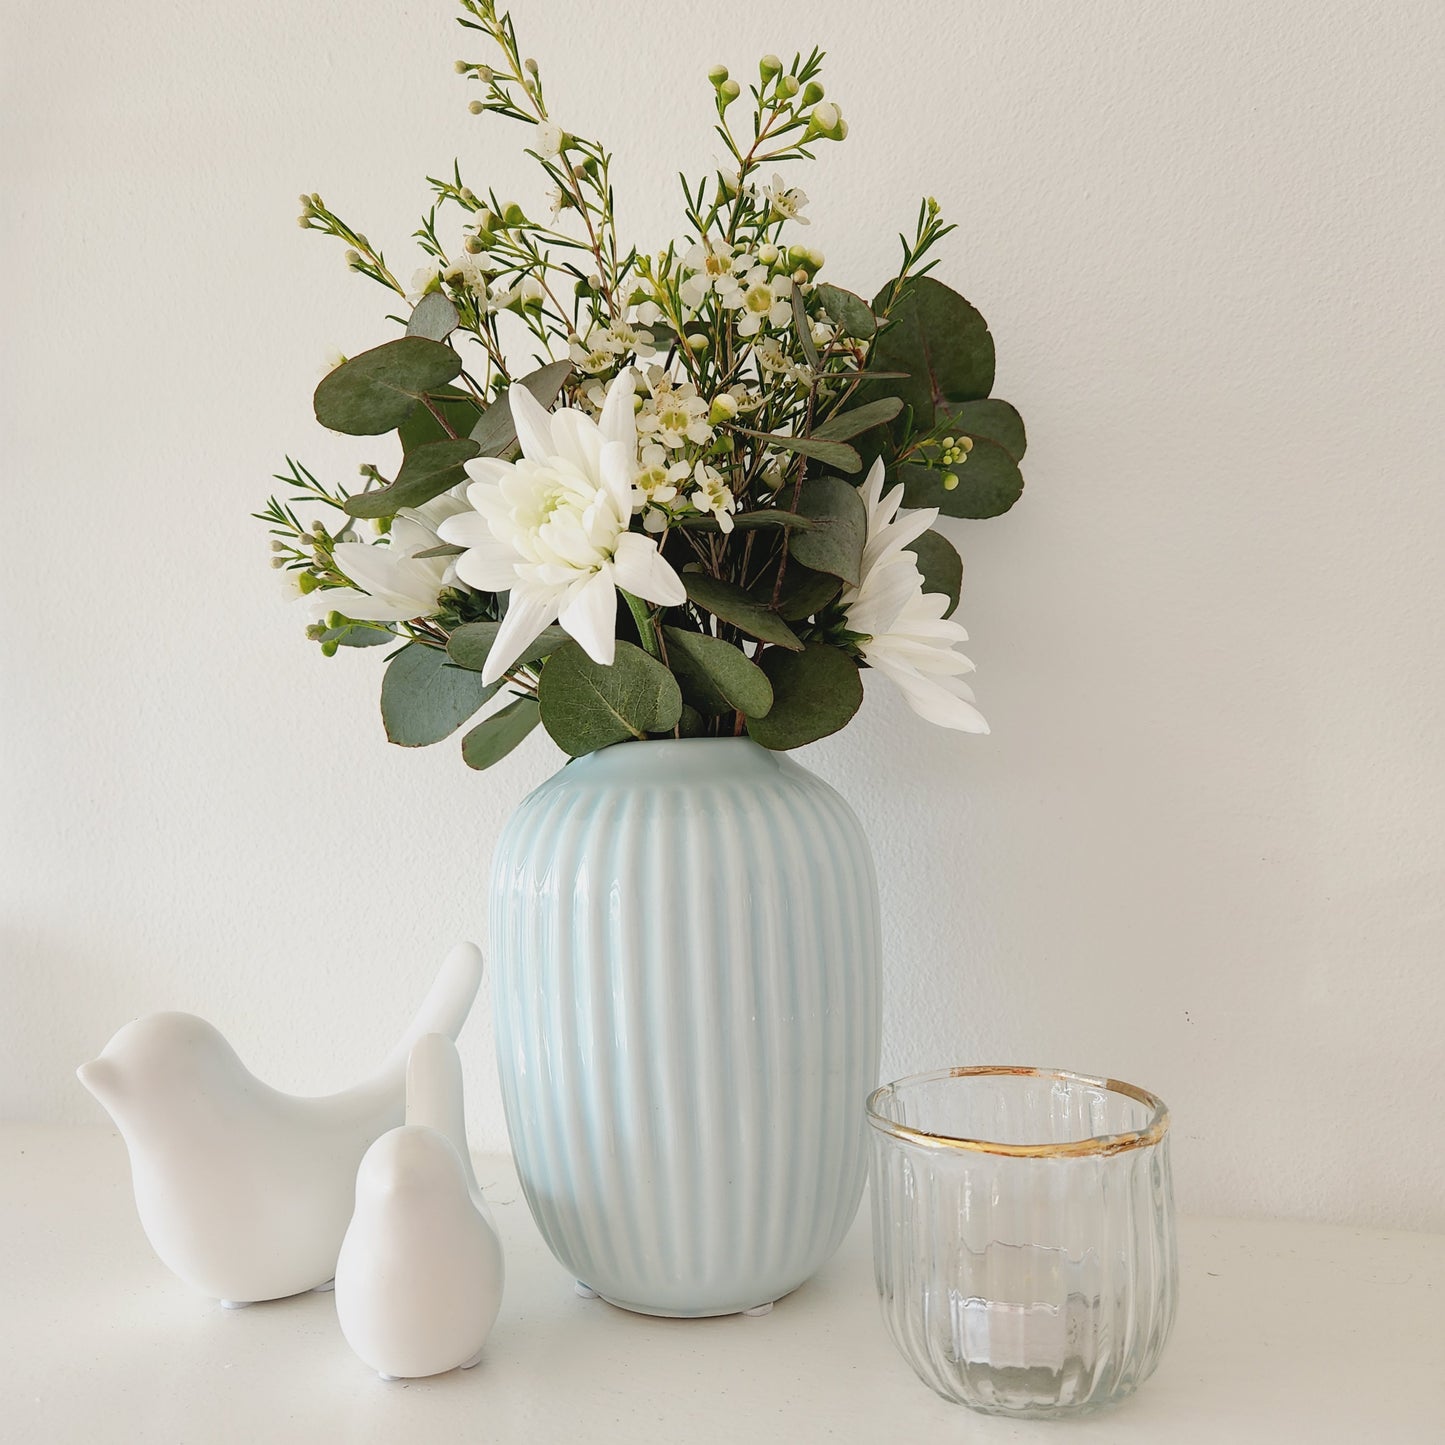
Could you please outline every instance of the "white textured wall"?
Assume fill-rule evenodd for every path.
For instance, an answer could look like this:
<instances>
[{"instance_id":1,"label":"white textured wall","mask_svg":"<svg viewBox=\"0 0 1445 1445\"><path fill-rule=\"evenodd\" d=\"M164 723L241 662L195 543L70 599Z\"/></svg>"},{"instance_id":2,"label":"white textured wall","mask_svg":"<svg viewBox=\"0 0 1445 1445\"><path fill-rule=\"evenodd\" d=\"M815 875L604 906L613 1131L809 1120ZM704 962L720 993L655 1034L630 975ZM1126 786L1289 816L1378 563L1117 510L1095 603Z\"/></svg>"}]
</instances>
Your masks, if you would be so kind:
<instances>
[{"instance_id":1,"label":"white textured wall","mask_svg":"<svg viewBox=\"0 0 1445 1445\"><path fill-rule=\"evenodd\" d=\"M518 15L563 123L616 143L624 220L647 246L669 234L674 173L715 154L704 66L827 42L830 85L853 129L803 180L833 279L869 293L894 263L894 233L932 191L960 223L940 273L983 308L1000 343L999 387L1030 423L1026 499L1008 519L956 526L969 569L964 607L990 739L932 732L879 686L856 725L803 757L850 796L875 838L886 911L888 1073L958 1061L1034 1061L1108 1072L1157 1088L1174 1106L1184 1207L1445 1228L1445 1130L1439 1114L1445 819L1441 451L1442 10L1438 4L889 3L571 6L537 1ZM309 397L328 347L354 352L385 337L380 291L343 270L337 245L294 227L294 194L314 187L407 269L424 176L461 157L470 179L535 203L540 189L505 121L470 117L450 60L471 53L446 5L374 0L191 6L6 6L0 206L6 298L0 402L4 537L2 1105L11 1117L99 1118L70 1072L131 1015L176 1006L213 1017L266 1078L302 1090L341 1085L381 1053L451 939L484 933L483 879L501 819L560 759L541 736L492 774L469 774L451 744L418 754L387 747L376 714L376 657L320 658L278 596L253 509L285 451L343 476L375 446L327 437L312 422ZM503 1142L485 1009L464 1038L476 1142Z\"/></svg>"}]
</instances>

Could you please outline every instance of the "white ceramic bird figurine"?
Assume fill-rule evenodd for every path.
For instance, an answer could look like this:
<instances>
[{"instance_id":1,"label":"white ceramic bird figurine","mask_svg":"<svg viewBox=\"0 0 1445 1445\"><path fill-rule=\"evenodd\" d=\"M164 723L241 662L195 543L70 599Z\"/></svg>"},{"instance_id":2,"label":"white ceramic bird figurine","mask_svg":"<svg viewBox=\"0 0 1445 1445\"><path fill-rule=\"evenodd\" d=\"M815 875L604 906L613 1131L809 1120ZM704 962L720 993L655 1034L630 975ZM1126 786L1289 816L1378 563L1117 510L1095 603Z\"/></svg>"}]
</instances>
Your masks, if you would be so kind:
<instances>
[{"instance_id":1,"label":"white ceramic bird figurine","mask_svg":"<svg viewBox=\"0 0 1445 1445\"><path fill-rule=\"evenodd\" d=\"M320 1097L287 1096L263 1083L248 1071L219 1031L196 1016L171 1012L150 1015L122 1027L96 1059L77 1070L80 1080L111 1114L129 1150L136 1203L143 1228L159 1259L181 1279L228 1306L290 1296L329 1284L353 1207L358 1163L370 1143L404 1121L407 1059L416 1040L438 1031L454 1038L468 1015L482 978L482 957L475 945L463 942L450 951L421 1008L395 1049L375 1075L347 1091Z\"/></svg>"},{"instance_id":2,"label":"white ceramic bird figurine","mask_svg":"<svg viewBox=\"0 0 1445 1445\"><path fill-rule=\"evenodd\" d=\"M422 1377L476 1364L500 1309L504 1280L503 1253L495 1225L475 1178L466 1141L460 1065L455 1045L439 1034L421 1039L412 1052L408 1073L406 1124L382 1136L368 1149L356 1178L356 1209L337 1262L335 1303L342 1332L355 1353L386 1379Z\"/></svg>"}]
</instances>

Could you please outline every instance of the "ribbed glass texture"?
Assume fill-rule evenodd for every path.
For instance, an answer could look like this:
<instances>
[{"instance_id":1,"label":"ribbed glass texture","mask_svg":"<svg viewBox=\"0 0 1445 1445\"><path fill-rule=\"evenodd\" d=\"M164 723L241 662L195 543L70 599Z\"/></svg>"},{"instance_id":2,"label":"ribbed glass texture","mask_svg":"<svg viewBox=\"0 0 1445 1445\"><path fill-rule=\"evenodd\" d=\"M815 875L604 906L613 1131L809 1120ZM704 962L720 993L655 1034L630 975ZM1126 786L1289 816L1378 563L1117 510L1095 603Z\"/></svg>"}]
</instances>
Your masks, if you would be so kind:
<instances>
[{"instance_id":1,"label":"ribbed glass texture","mask_svg":"<svg viewBox=\"0 0 1445 1445\"><path fill-rule=\"evenodd\" d=\"M878 891L866 838L848 805L831 787L785 756L745 740L699 739L621 744L572 762L524 801L497 842L491 893L492 970L499 1069L510 1137L525 1197L551 1251L576 1277L612 1302L645 1313L686 1316L724 1314L765 1305L799 1286L834 1252L854 1218L866 1177L867 1147L860 1103L877 1082L880 1028Z\"/></svg>"},{"instance_id":2,"label":"ribbed glass texture","mask_svg":"<svg viewBox=\"0 0 1445 1445\"><path fill-rule=\"evenodd\" d=\"M885 1085L870 1098L875 1275L887 1329L920 1378L943 1397L990 1413L1037 1416L1093 1410L1129 1395L1154 1371L1171 1328L1177 1304L1177 1259L1166 1112L1157 1099L1123 1084L1050 1071L962 1068Z\"/></svg>"}]
</instances>

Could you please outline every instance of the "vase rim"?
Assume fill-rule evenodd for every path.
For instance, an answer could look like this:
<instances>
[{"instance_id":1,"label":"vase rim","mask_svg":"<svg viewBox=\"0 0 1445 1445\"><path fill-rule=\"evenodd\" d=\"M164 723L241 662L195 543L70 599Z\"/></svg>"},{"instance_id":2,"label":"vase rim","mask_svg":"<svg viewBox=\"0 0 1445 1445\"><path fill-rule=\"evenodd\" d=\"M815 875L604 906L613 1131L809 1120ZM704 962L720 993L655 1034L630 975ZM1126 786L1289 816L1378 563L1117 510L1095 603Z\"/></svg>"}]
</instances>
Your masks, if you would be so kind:
<instances>
[{"instance_id":1,"label":"vase rim","mask_svg":"<svg viewBox=\"0 0 1445 1445\"><path fill-rule=\"evenodd\" d=\"M1048 1068L1002 1065L977 1065L948 1068L906 1076L873 1090L865 1102L867 1121L875 1129L908 1143L932 1149L954 1149L1024 1158L1070 1158L1106 1156L1160 1143L1171 1124L1168 1109L1158 1095L1123 1081ZM1125 1097L1145 1106L1151 1112L1147 1123L1139 1129L1047 1143L1024 1144L953 1135L914 1128L885 1116L881 1104L902 1089L944 1080L1004 1076L1039 1078L1094 1088Z\"/></svg>"}]
</instances>

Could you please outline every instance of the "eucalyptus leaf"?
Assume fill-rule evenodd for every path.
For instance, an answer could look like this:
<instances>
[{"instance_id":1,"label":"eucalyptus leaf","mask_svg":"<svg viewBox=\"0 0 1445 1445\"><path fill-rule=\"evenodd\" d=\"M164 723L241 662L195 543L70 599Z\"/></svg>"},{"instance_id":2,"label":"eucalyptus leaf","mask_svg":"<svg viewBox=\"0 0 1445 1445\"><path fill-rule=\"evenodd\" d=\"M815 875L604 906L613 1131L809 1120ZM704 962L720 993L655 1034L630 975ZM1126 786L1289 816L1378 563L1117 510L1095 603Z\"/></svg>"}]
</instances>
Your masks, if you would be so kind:
<instances>
[{"instance_id":1,"label":"eucalyptus leaf","mask_svg":"<svg viewBox=\"0 0 1445 1445\"><path fill-rule=\"evenodd\" d=\"M963 563L958 553L951 543L937 531L929 530L919 536L906 548L914 553L923 582L923 592L928 593L942 593L948 598L949 604L944 616L949 616L956 608L960 599L963 573Z\"/></svg>"},{"instance_id":2,"label":"eucalyptus leaf","mask_svg":"<svg viewBox=\"0 0 1445 1445\"><path fill-rule=\"evenodd\" d=\"M978 439L964 461L946 470L959 479L955 488L947 489L944 482L945 472L908 463L899 465L898 474L905 486L904 503L909 508L938 507L943 514L954 517L978 519L1001 515L1017 501L1024 487L1024 480L1014 459L997 443Z\"/></svg>"},{"instance_id":3,"label":"eucalyptus leaf","mask_svg":"<svg viewBox=\"0 0 1445 1445\"><path fill-rule=\"evenodd\" d=\"M772 750L785 750L806 745L841 729L850 721L862 703L863 685L855 662L840 649L824 644L812 644L798 654L769 650L763 653L758 664L770 679L775 702L766 717L749 719L746 730L755 741Z\"/></svg>"},{"instance_id":4,"label":"eucalyptus leaf","mask_svg":"<svg viewBox=\"0 0 1445 1445\"><path fill-rule=\"evenodd\" d=\"M803 645L777 612L733 584L709 576L701 572L685 571L680 575L690 600L698 606L756 638L787 649L800 650Z\"/></svg>"},{"instance_id":5,"label":"eucalyptus leaf","mask_svg":"<svg viewBox=\"0 0 1445 1445\"><path fill-rule=\"evenodd\" d=\"M418 406L396 429L404 454L435 441L468 436L482 414L481 410L472 394L452 386L445 386L427 393L428 406Z\"/></svg>"},{"instance_id":6,"label":"eucalyptus leaf","mask_svg":"<svg viewBox=\"0 0 1445 1445\"><path fill-rule=\"evenodd\" d=\"M1026 448L1026 433L1022 418L1012 405L1000 399L989 398L981 400L947 405L941 408L947 419L945 425L975 440L984 439L992 441L1003 447L1017 461L1022 461Z\"/></svg>"},{"instance_id":7,"label":"eucalyptus leaf","mask_svg":"<svg viewBox=\"0 0 1445 1445\"><path fill-rule=\"evenodd\" d=\"M384 672L381 694L381 713L389 741L407 747L431 745L454 732L497 691L499 684L483 685L477 672L449 665L446 651L414 641L395 654Z\"/></svg>"},{"instance_id":8,"label":"eucalyptus leaf","mask_svg":"<svg viewBox=\"0 0 1445 1445\"><path fill-rule=\"evenodd\" d=\"M447 646L447 654L458 666L479 672L483 670L501 625L499 621L483 620L460 625L451 632ZM545 628L522 652L516 661L518 666L540 661L569 641L568 635L560 626L552 625Z\"/></svg>"},{"instance_id":9,"label":"eucalyptus leaf","mask_svg":"<svg viewBox=\"0 0 1445 1445\"><path fill-rule=\"evenodd\" d=\"M409 416L426 393L449 382L461 371L461 358L447 345L419 336L404 336L347 360L328 374L316 388L313 407L318 421L329 429L352 435L378 435L396 428Z\"/></svg>"},{"instance_id":10,"label":"eucalyptus leaf","mask_svg":"<svg viewBox=\"0 0 1445 1445\"><path fill-rule=\"evenodd\" d=\"M824 282L816 287L815 294L820 304L833 324L846 335L852 338L865 340L871 338L877 330L877 320L870 308L861 298L851 292Z\"/></svg>"},{"instance_id":11,"label":"eucalyptus leaf","mask_svg":"<svg viewBox=\"0 0 1445 1445\"><path fill-rule=\"evenodd\" d=\"M790 557L785 573L777 608L778 613L789 623L813 617L834 600L842 589L843 583L841 579L799 564L795 557Z\"/></svg>"},{"instance_id":12,"label":"eucalyptus leaf","mask_svg":"<svg viewBox=\"0 0 1445 1445\"><path fill-rule=\"evenodd\" d=\"M813 526L789 539L790 555L809 568L838 577L854 585L859 584L861 563L867 530L867 510L856 487L840 478L823 476L806 480L799 494L798 509L813 521Z\"/></svg>"},{"instance_id":13,"label":"eucalyptus leaf","mask_svg":"<svg viewBox=\"0 0 1445 1445\"><path fill-rule=\"evenodd\" d=\"M540 709L535 697L519 697L479 723L464 736L462 743L462 756L468 766L480 770L491 766L507 755L530 734L540 720Z\"/></svg>"},{"instance_id":14,"label":"eucalyptus leaf","mask_svg":"<svg viewBox=\"0 0 1445 1445\"><path fill-rule=\"evenodd\" d=\"M869 370L907 372L908 379L876 384L912 407L918 428L928 430L933 426L935 405L944 402L966 402L988 397L995 375L995 345L983 316L966 299L929 275L916 280L894 308L889 326L878 335L869 357Z\"/></svg>"},{"instance_id":15,"label":"eucalyptus leaf","mask_svg":"<svg viewBox=\"0 0 1445 1445\"><path fill-rule=\"evenodd\" d=\"M407 453L395 479L386 487L356 494L346 499L344 508L351 516L366 519L393 516L404 507L418 507L465 481L464 463L478 454L478 445L468 438L439 440L418 447Z\"/></svg>"},{"instance_id":16,"label":"eucalyptus leaf","mask_svg":"<svg viewBox=\"0 0 1445 1445\"><path fill-rule=\"evenodd\" d=\"M650 733L669 732L679 723L683 702L678 682L665 666L631 643L617 640L613 664L605 666L594 662L577 642L569 642L550 655L541 675L538 694L542 721L552 739L571 756L580 756L628 739L643 739Z\"/></svg>"},{"instance_id":17,"label":"eucalyptus leaf","mask_svg":"<svg viewBox=\"0 0 1445 1445\"><path fill-rule=\"evenodd\" d=\"M902 411L904 403L898 396L880 398L832 416L813 430L812 438L845 441L892 420Z\"/></svg>"},{"instance_id":18,"label":"eucalyptus leaf","mask_svg":"<svg viewBox=\"0 0 1445 1445\"><path fill-rule=\"evenodd\" d=\"M505 455L516 443L516 430L507 398L504 393L482 415L472 430L471 438L479 445L481 455L497 457ZM512 383L525 386L543 408L550 408L572 370L572 362L564 360L547 364Z\"/></svg>"},{"instance_id":19,"label":"eucalyptus leaf","mask_svg":"<svg viewBox=\"0 0 1445 1445\"><path fill-rule=\"evenodd\" d=\"M450 558L461 555L468 549L457 545L449 544L437 544L439 545L414 552L412 556L417 559Z\"/></svg>"},{"instance_id":20,"label":"eucalyptus leaf","mask_svg":"<svg viewBox=\"0 0 1445 1445\"><path fill-rule=\"evenodd\" d=\"M447 296L438 291L425 294L414 308L407 326L407 334L424 337L440 343L458 327L460 318L456 308Z\"/></svg>"},{"instance_id":21,"label":"eucalyptus leaf","mask_svg":"<svg viewBox=\"0 0 1445 1445\"><path fill-rule=\"evenodd\" d=\"M842 442L780 434L763 433L738 427L740 433L761 440L778 449L791 451L801 455L821 461L841 471L852 474L861 470L861 460L856 450Z\"/></svg>"},{"instance_id":22,"label":"eucalyptus leaf","mask_svg":"<svg viewBox=\"0 0 1445 1445\"><path fill-rule=\"evenodd\" d=\"M736 646L716 637L672 627L664 627L668 664L680 685L684 699L702 713L717 714L738 711L752 717L765 715L772 706L772 689L766 674Z\"/></svg>"}]
</instances>

